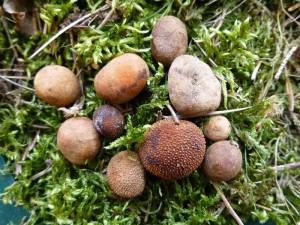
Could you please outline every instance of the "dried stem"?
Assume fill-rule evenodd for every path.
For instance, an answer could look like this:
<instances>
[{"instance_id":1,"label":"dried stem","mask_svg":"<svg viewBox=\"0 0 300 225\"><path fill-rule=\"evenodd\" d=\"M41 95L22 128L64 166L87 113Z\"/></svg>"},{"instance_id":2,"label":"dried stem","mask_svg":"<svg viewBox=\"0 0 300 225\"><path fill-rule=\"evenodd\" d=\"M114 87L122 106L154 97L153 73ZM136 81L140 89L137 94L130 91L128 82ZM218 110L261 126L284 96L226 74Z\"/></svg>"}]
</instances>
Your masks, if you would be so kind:
<instances>
[{"instance_id":1,"label":"dried stem","mask_svg":"<svg viewBox=\"0 0 300 225\"><path fill-rule=\"evenodd\" d=\"M229 202L223 192L221 191L216 183L212 182L212 183L214 187L215 188L222 199L226 207L229 211L233 217L239 225L244 225L244 224L234 210L231 206Z\"/></svg>"},{"instance_id":2,"label":"dried stem","mask_svg":"<svg viewBox=\"0 0 300 225\"><path fill-rule=\"evenodd\" d=\"M96 29L99 30L105 25L113 14L114 10L113 7L105 17L101 23Z\"/></svg>"},{"instance_id":3,"label":"dried stem","mask_svg":"<svg viewBox=\"0 0 300 225\"><path fill-rule=\"evenodd\" d=\"M180 124L180 122L175 112L171 106L172 105L168 104L167 107L171 113L172 116L176 124Z\"/></svg>"},{"instance_id":4,"label":"dried stem","mask_svg":"<svg viewBox=\"0 0 300 225\"><path fill-rule=\"evenodd\" d=\"M29 57L30 60L34 58L37 55L46 47L62 34L71 28L79 23L84 20L101 11L107 10L110 7L107 5L105 5L91 13L88 14L71 23L65 27L63 28L57 33L52 37L45 43L35 52Z\"/></svg>"},{"instance_id":5,"label":"dried stem","mask_svg":"<svg viewBox=\"0 0 300 225\"><path fill-rule=\"evenodd\" d=\"M51 172L52 168L52 165L53 161L49 159L47 159L46 162L47 166L45 170L43 170L40 172L32 176L31 179L32 181L35 180L48 173Z\"/></svg>"},{"instance_id":6,"label":"dried stem","mask_svg":"<svg viewBox=\"0 0 300 225\"><path fill-rule=\"evenodd\" d=\"M281 74L282 74L282 72L288 61L296 50L297 50L298 46L295 46L291 48L289 52L288 52L286 56L282 62L275 76L276 81L277 80L279 79Z\"/></svg>"},{"instance_id":7,"label":"dried stem","mask_svg":"<svg viewBox=\"0 0 300 225\"><path fill-rule=\"evenodd\" d=\"M10 80L11 79L7 79L5 76L1 75L0 74L0 78L10 83L22 88L26 89L30 91L35 92L35 90L26 86L22 85Z\"/></svg>"}]
</instances>

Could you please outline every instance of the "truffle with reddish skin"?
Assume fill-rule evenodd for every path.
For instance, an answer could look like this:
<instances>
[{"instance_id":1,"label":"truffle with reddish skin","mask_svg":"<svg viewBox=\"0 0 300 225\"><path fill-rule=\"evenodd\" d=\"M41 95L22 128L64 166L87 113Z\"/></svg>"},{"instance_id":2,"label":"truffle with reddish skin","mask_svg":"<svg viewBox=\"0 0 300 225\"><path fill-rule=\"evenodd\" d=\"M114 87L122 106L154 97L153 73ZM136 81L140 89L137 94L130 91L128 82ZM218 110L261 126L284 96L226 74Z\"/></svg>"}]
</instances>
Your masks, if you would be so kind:
<instances>
[{"instance_id":1,"label":"truffle with reddish skin","mask_svg":"<svg viewBox=\"0 0 300 225\"><path fill-rule=\"evenodd\" d=\"M145 187L145 172L143 166L140 161L138 154L136 152L126 151L121 151L112 158L111 159L107 167L107 174L108 182L110 186L114 193L121 197L126 198L130 198L135 197L141 194Z\"/></svg>"},{"instance_id":2,"label":"truffle with reddish skin","mask_svg":"<svg viewBox=\"0 0 300 225\"><path fill-rule=\"evenodd\" d=\"M60 150L65 157L71 162L77 165L81 165L85 164L87 160L92 159L96 156L101 146L101 142L99 133L96 130L94 126L92 121L88 118L84 117L74 117L69 119L62 123L58 131L57 138L57 144Z\"/></svg>"},{"instance_id":3,"label":"truffle with reddish skin","mask_svg":"<svg viewBox=\"0 0 300 225\"><path fill-rule=\"evenodd\" d=\"M109 105L102 105L95 110L93 114L93 122L97 131L103 135L105 137L110 139L114 139L119 137L123 134L125 126L125 120L123 115L116 107Z\"/></svg>"},{"instance_id":4,"label":"truffle with reddish skin","mask_svg":"<svg viewBox=\"0 0 300 225\"><path fill-rule=\"evenodd\" d=\"M172 16L164 16L157 21L152 31L151 51L154 58L159 62L166 66L170 66L174 59L180 55L186 54L188 46L188 38L187 31L185 25L181 20L176 17Z\"/></svg>"},{"instance_id":5,"label":"truffle with reddish skin","mask_svg":"<svg viewBox=\"0 0 300 225\"><path fill-rule=\"evenodd\" d=\"M238 174L242 167L242 156L241 152L237 143L233 141L220 141L214 143L207 149L202 166L202 170L205 175L210 179L214 181L227 181L232 179Z\"/></svg>"},{"instance_id":6,"label":"truffle with reddish skin","mask_svg":"<svg viewBox=\"0 0 300 225\"><path fill-rule=\"evenodd\" d=\"M127 53L113 59L98 72L94 80L94 85L98 96L110 103L115 104L120 104L125 103L131 100L140 93L145 86L150 73L147 65L145 61L139 56L135 54L131 53Z\"/></svg>"},{"instance_id":7,"label":"truffle with reddish skin","mask_svg":"<svg viewBox=\"0 0 300 225\"><path fill-rule=\"evenodd\" d=\"M78 97L80 92L79 84L77 79L73 72L67 68L59 65L49 65L39 70L35 77L34 82L34 87L39 98L40 98L47 103L56 106L60 107L69 105L75 101Z\"/></svg>"},{"instance_id":8,"label":"truffle with reddish skin","mask_svg":"<svg viewBox=\"0 0 300 225\"><path fill-rule=\"evenodd\" d=\"M139 154L144 167L151 173L166 180L174 180L182 178L188 175L198 168L202 161L205 153L205 140L201 130L194 124L188 121L181 120L179 125L175 124L175 122L171 120L162 120L153 124L151 128L145 132L145 139L141 144L139 148Z\"/></svg>"},{"instance_id":9,"label":"truffle with reddish skin","mask_svg":"<svg viewBox=\"0 0 300 225\"><path fill-rule=\"evenodd\" d=\"M224 140L228 138L230 134L231 130L231 126L229 120L225 117L220 115L218 116L214 116L210 117L208 121L204 124L204 127L203 132L205 137L214 142Z\"/></svg>"}]
</instances>

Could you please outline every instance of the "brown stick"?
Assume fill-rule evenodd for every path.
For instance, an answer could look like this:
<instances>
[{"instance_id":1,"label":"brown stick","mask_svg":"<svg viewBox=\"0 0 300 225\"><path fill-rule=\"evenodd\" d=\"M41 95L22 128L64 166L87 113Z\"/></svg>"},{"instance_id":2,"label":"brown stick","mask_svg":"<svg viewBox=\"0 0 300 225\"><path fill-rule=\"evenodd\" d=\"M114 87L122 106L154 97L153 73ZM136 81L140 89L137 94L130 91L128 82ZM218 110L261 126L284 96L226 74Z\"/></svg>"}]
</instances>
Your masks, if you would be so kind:
<instances>
[{"instance_id":1,"label":"brown stick","mask_svg":"<svg viewBox=\"0 0 300 225\"><path fill-rule=\"evenodd\" d=\"M221 191L216 183L212 182L212 183L214 187L215 188L222 199L226 207L229 211L233 217L239 225L244 225L244 224L234 210L231 206L229 202L223 192Z\"/></svg>"}]
</instances>

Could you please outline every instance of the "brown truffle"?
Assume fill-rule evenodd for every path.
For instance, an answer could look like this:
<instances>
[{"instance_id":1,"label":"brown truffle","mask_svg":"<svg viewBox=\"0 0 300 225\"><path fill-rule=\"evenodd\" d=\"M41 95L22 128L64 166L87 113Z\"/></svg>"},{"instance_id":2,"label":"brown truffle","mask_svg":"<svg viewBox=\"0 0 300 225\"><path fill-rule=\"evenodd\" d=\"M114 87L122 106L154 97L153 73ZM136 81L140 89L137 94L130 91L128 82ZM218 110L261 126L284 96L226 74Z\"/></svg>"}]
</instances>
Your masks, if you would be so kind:
<instances>
[{"instance_id":1,"label":"brown truffle","mask_svg":"<svg viewBox=\"0 0 300 225\"><path fill-rule=\"evenodd\" d=\"M97 154L100 148L101 144L100 137L94 126L92 121L88 118L84 117L74 117L69 119L62 123L58 131L57 138L57 144L59 148L62 153L68 160L74 164L79 165L83 165L89 159L93 159Z\"/></svg>"},{"instance_id":2,"label":"brown truffle","mask_svg":"<svg viewBox=\"0 0 300 225\"><path fill-rule=\"evenodd\" d=\"M214 142L224 140L228 138L230 134L231 130L231 126L229 120L225 117L220 115L218 116L214 116L210 117L208 121L204 124L204 127L203 132L205 137Z\"/></svg>"},{"instance_id":3,"label":"brown truffle","mask_svg":"<svg viewBox=\"0 0 300 225\"><path fill-rule=\"evenodd\" d=\"M202 170L205 175L210 179L214 181L227 181L233 179L238 173L241 169L242 165L242 156L241 152L237 143L233 141L220 141L213 144L207 149L202 166Z\"/></svg>"},{"instance_id":4,"label":"brown truffle","mask_svg":"<svg viewBox=\"0 0 300 225\"><path fill-rule=\"evenodd\" d=\"M139 56L135 54L131 53L127 53L113 59L99 71L95 78L94 83L95 89L98 96L112 104L120 104L125 103L129 101L139 94L145 86L150 73L147 65L145 61Z\"/></svg>"},{"instance_id":5,"label":"brown truffle","mask_svg":"<svg viewBox=\"0 0 300 225\"><path fill-rule=\"evenodd\" d=\"M65 67L57 65L49 65L39 70L35 77L34 82L34 87L38 96L44 101L49 104L60 107L68 105L72 103L78 98L80 91L78 80L72 71Z\"/></svg>"},{"instance_id":6,"label":"brown truffle","mask_svg":"<svg viewBox=\"0 0 300 225\"><path fill-rule=\"evenodd\" d=\"M110 139L114 139L121 136L123 134L125 126L125 120L123 115L118 109L113 106L109 105L102 105L95 110L93 114L93 122L98 132L102 134L105 137Z\"/></svg>"},{"instance_id":7,"label":"brown truffle","mask_svg":"<svg viewBox=\"0 0 300 225\"><path fill-rule=\"evenodd\" d=\"M205 140L201 130L194 124L188 121L181 120L179 125L175 124L175 122L171 120L162 120L153 124L151 128L145 132L145 139L141 144L139 148L139 155L144 166L150 173L167 180L174 180L182 178L188 175L198 168L203 159L205 152Z\"/></svg>"},{"instance_id":8,"label":"brown truffle","mask_svg":"<svg viewBox=\"0 0 300 225\"><path fill-rule=\"evenodd\" d=\"M126 198L131 198L140 195L143 191L145 187L145 174L144 169L140 161L138 154L134 152L130 151L131 152L125 151L121 151L112 158L109 163L107 169L107 176L109 184L114 193L121 197Z\"/></svg>"},{"instance_id":9,"label":"brown truffle","mask_svg":"<svg viewBox=\"0 0 300 225\"><path fill-rule=\"evenodd\" d=\"M181 20L176 17L172 16L164 16L157 21L152 31L151 51L154 58L159 62L166 66L170 66L174 59L180 55L186 54L188 46L188 40L187 31L185 25Z\"/></svg>"}]
</instances>

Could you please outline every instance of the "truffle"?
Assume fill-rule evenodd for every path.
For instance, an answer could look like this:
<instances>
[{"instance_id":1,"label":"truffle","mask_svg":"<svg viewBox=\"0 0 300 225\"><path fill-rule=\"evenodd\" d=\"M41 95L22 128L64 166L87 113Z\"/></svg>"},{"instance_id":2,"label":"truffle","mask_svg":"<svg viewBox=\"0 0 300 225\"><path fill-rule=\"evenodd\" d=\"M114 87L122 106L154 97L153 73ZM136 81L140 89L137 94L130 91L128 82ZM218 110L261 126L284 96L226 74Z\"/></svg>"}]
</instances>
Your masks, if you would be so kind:
<instances>
[{"instance_id":1,"label":"truffle","mask_svg":"<svg viewBox=\"0 0 300 225\"><path fill-rule=\"evenodd\" d=\"M130 151L121 151L112 158L109 163L107 169L107 176L109 184L114 193L121 197L126 198L131 198L140 195L143 191L145 187L145 174L144 169L140 161L138 154L134 152Z\"/></svg>"},{"instance_id":2,"label":"truffle","mask_svg":"<svg viewBox=\"0 0 300 225\"><path fill-rule=\"evenodd\" d=\"M203 132L205 137L214 142L224 140L228 138L230 134L231 130L231 126L229 121L226 117L219 115L221 116L214 116L210 117L208 121L204 124L204 127Z\"/></svg>"},{"instance_id":3,"label":"truffle","mask_svg":"<svg viewBox=\"0 0 300 225\"><path fill-rule=\"evenodd\" d=\"M202 161L205 153L205 148L206 146L204 137L201 130L194 124L192 122L181 120L179 125L175 124L175 122L171 120L162 120L153 124L151 128L145 132L145 139L141 144L139 148L139 154L144 167L152 174L167 180L174 180L182 178L188 175L198 168Z\"/></svg>"}]
</instances>

